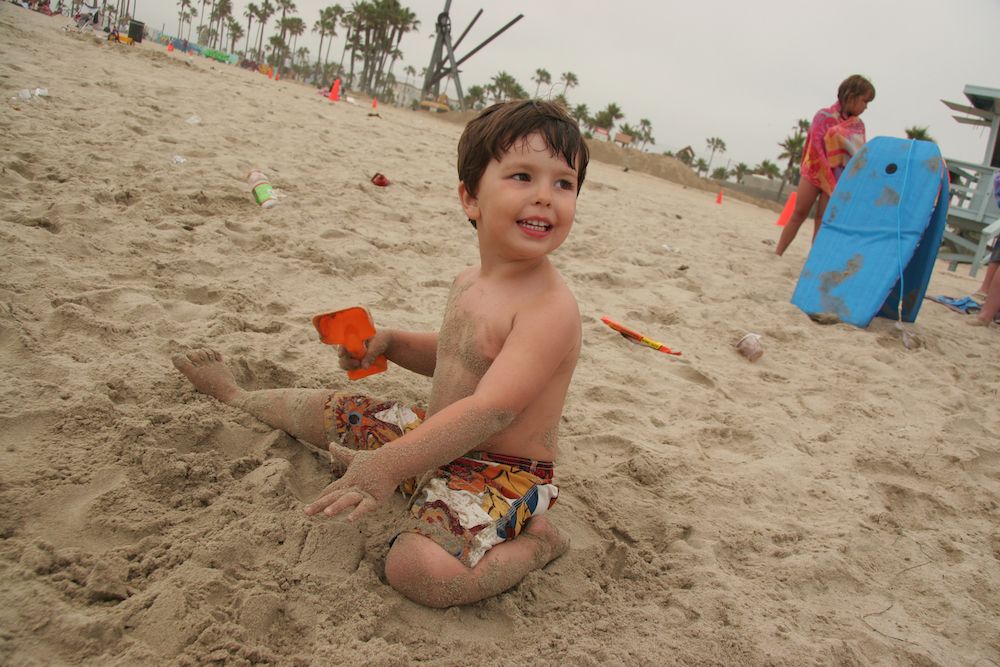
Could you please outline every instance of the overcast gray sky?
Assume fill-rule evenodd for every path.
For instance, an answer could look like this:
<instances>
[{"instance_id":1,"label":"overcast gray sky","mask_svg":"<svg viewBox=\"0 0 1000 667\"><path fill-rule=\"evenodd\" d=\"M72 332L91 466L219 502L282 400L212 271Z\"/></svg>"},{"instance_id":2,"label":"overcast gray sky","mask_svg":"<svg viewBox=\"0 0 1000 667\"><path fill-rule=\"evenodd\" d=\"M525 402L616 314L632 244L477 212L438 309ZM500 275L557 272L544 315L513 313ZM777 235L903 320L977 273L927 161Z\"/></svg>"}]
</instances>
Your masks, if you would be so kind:
<instances>
[{"instance_id":1,"label":"overcast gray sky","mask_svg":"<svg viewBox=\"0 0 1000 667\"><path fill-rule=\"evenodd\" d=\"M625 113L624 121L636 126L642 117L651 120L657 151L690 146L707 158L706 138L721 137L729 148L721 160L755 165L766 158L777 162L778 142L788 135L799 118L811 118L817 109L834 103L838 84L849 74L861 73L873 80L878 95L863 117L870 138L879 135L903 136L905 127L927 126L946 157L981 162L988 136L984 129L958 124L940 99L968 103L962 92L966 83L1000 89L1000 0L842 0L836 3L807 0L694 0L620 1L576 0L452 0L452 39L456 39L481 7L484 13L456 52L461 57L519 13L525 17L462 66L462 86L487 83L500 69L511 73L530 94L536 90L531 78L538 67L548 70L556 80L564 71L576 74L580 86L567 91L570 104L586 103L592 114L614 101ZM437 14L444 8L444 0L400 0L419 18L420 26L400 43L405 58L394 70L401 79L405 64L420 70L429 63ZM175 0L138 0L138 18L157 28L176 31L177 12ZM311 28L328 0L296 0L297 13ZM319 36L311 33L298 41L315 55ZM236 16L241 17L248 0L233 0ZM335 38L333 54L343 46L343 34Z\"/></svg>"}]
</instances>

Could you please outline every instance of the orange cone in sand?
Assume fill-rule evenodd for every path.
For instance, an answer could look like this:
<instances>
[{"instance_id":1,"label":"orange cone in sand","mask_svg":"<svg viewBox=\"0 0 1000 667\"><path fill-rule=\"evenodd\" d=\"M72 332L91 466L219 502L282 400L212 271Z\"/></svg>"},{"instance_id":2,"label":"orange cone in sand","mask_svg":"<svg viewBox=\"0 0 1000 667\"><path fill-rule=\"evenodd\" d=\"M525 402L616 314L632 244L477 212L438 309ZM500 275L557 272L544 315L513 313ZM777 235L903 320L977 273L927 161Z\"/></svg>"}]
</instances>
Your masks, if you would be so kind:
<instances>
[{"instance_id":1,"label":"orange cone in sand","mask_svg":"<svg viewBox=\"0 0 1000 667\"><path fill-rule=\"evenodd\" d=\"M172 42L170 43L168 43L167 50L167 52L173 52L175 48Z\"/></svg>"},{"instance_id":2,"label":"orange cone in sand","mask_svg":"<svg viewBox=\"0 0 1000 667\"><path fill-rule=\"evenodd\" d=\"M793 191L787 200L785 205L776 223L776 226L783 227L785 226L793 213L795 208L797 196L797 192Z\"/></svg>"},{"instance_id":3,"label":"orange cone in sand","mask_svg":"<svg viewBox=\"0 0 1000 667\"><path fill-rule=\"evenodd\" d=\"M372 111L377 110L377 98L373 98L372 103Z\"/></svg>"},{"instance_id":4,"label":"orange cone in sand","mask_svg":"<svg viewBox=\"0 0 1000 667\"><path fill-rule=\"evenodd\" d=\"M723 191L721 188L717 196L716 201L717 204L722 204L723 198Z\"/></svg>"},{"instance_id":5,"label":"orange cone in sand","mask_svg":"<svg viewBox=\"0 0 1000 667\"><path fill-rule=\"evenodd\" d=\"M273 80L274 76L273 68L269 68L268 71L268 78Z\"/></svg>"},{"instance_id":6,"label":"orange cone in sand","mask_svg":"<svg viewBox=\"0 0 1000 667\"><path fill-rule=\"evenodd\" d=\"M335 102L339 100L340 80L341 79L337 79L333 82L328 98L330 101Z\"/></svg>"}]
</instances>

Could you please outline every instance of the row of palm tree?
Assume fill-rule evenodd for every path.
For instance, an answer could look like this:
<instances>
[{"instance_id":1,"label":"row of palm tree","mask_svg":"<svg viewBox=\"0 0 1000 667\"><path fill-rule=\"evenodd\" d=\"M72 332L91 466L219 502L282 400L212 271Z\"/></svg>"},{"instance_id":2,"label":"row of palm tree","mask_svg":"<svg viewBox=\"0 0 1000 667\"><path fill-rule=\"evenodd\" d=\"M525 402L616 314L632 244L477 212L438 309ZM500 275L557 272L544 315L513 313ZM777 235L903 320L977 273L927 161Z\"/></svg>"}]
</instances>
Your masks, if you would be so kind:
<instances>
[{"instance_id":1,"label":"row of palm tree","mask_svg":"<svg viewBox=\"0 0 1000 667\"><path fill-rule=\"evenodd\" d=\"M348 86L375 95L386 96L395 80L393 69L402 56L399 46L403 36L419 27L416 15L397 0L358 0L348 11L338 4L322 8L311 30L321 38L314 64L307 61L308 49L297 48L297 41L307 30L307 23L298 15L295 0L265 0L247 3L242 15L246 20L246 28L234 18L232 0L178 0L178 36L183 37L185 23L189 40L194 20L199 19L195 32L198 42L212 48L226 48L235 53L238 41L246 36L242 54L245 59L272 64L283 75L288 63L298 76L309 77L325 85L336 75L344 74L344 59L349 56L346 77ZM339 63L330 65L330 53L334 38L338 36L338 28L344 31L344 44ZM275 32L266 38L268 23L274 17Z\"/></svg>"},{"instance_id":2,"label":"row of palm tree","mask_svg":"<svg viewBox=\"0 0 1000 667\"><path fill-rule=\"evenodd\" d=\"M597 130L603 130L607 135L609 140L613 136L612 131L624 116L622 109L615 103L609 103L604 109L592 114L586 104L571 106L566 96L569 89L579 86L579 80L575 73L569 71L562 73L558 80L554 81L549 71L539 67L531 78L536 85L533 97L548 99L565 107L570 113L591 135ZM528 99L529 94L508 71L499 71L487 84L471 86L465 94L465 103L474 109L481 109L489 104L514 99ZM648 144L655 144L655 139L652 134L652 123L643 117L636 128L625 122L617 127L618 131L632 137L640 142L640 151ZM560 85L562 88L561 92L555 92ZM548 87L543 94L542 86Z\"/></svg>"}]
</instances>

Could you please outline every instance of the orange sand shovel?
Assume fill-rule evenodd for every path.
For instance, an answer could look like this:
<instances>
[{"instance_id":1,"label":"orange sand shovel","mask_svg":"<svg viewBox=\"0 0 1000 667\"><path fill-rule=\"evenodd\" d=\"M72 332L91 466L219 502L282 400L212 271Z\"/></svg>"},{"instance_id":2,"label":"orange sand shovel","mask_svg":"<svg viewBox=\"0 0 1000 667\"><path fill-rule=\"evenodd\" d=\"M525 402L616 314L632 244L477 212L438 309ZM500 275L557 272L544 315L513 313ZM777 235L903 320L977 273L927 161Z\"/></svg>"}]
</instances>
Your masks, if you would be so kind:
<instances>
[{"instance_id":1,"label":"orange sand shovel","mask_svg":"<svg viewBox=\"0 0 1000 667\"><path fill-rule=\"evenodd\" d=\"M363 307L357 306L337 311L315 315L312 321L319 334L322 342L329 345L342 345L356 359L361 360L366 354L365 341L374 336L376 331L369 312ZM346 372L350 380L354 380L387 370L387 361L384 355L379 355L368 368L360 368Z\"/></svg>"}]
</instances>

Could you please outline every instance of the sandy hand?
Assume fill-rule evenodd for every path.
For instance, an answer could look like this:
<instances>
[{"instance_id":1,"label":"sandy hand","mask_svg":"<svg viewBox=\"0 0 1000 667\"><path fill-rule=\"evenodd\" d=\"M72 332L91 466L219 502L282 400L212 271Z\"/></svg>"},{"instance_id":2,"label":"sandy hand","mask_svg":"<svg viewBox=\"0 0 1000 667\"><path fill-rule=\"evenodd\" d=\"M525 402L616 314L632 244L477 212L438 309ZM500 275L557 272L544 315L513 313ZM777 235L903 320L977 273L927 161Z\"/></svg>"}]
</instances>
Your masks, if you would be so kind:
<instances>
[{"instance_id":1,"label":"sandy hand","mask_svg":"<svg viewBox=\"0 0 1000 667\"><path fill-rule=\"evenodd\" d=\"M379 331L371 338L365 341L366 352L362 359L357 359L352 356L345 346L339 346L339 365L344 370L353 370L370 367L377 357L384 355L390 344L391 340L391 332L388 330Z\"/></svg>"},{"instance_id":2,"label":"sandy hand","mask_svg":"<svg viewBox=\"0 0 1000 667\"><path fill-rule=\"evenodd\" d=\"M353 521L386 501L396 489L399 481L392 479L378 462L376 452L370 451L355 451L332 442L328 448L334 460L347 467L343 476L326 487L321 493L319 498L305 508L305 512L309 517L322 511L326 516L334 516L347 510L353 509L346 519Z\"/></svg>"}]
</instances>

